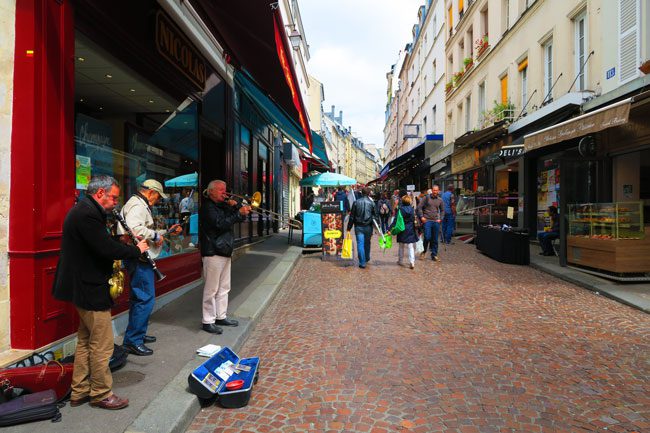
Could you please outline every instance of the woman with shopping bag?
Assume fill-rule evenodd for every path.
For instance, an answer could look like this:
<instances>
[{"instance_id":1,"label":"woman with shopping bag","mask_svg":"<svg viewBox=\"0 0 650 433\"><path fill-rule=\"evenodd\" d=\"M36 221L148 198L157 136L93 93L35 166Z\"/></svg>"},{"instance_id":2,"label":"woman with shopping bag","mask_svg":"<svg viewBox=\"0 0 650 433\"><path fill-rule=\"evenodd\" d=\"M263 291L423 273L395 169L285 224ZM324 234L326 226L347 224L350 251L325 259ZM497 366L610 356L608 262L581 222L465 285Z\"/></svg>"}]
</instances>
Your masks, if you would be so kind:
<instances>
[{"instance_id":1,"label":"woman with shopping bag","mask_svg":"<svg viewBox=\"0 0 650 433\"><path fill-rule=\"evenodd\" d=\"M418 240L414 224L415 218L415 213L413 208L411 205L411 196L405 195L401 198L401 203L398 209L404 224L404 230L397 234L397 240L399 244L398 255L398 266L403 264L404 251L405 247L408 251L409 261L409 267L414 270L415 260L415 244ZM399 219L399 214L394 220L389 228L389 234L393 231Z\"/></svg>"}]
</instances>

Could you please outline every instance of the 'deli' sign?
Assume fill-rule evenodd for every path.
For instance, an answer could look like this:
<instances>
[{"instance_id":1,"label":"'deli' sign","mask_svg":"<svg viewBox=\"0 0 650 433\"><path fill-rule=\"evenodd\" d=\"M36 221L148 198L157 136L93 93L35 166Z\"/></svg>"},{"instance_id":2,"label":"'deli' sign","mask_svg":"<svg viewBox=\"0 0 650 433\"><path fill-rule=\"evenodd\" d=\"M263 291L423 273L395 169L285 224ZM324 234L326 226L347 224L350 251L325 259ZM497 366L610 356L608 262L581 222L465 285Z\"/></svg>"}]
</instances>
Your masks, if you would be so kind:
<instances>
[{"instance_id":1,"label":"'deli' sign","mask_svg":"<svg viewBox=\"0 0 650 433\"><path fill-rule=\"evenodd\" d=\"M163 12L159 11L156 16L156 46L160 54L164 57L178 69L196 85L202 90L204 90L207 73L207 66L206 62L197 50L185 36Z\"/></svg>"}]
</instances>

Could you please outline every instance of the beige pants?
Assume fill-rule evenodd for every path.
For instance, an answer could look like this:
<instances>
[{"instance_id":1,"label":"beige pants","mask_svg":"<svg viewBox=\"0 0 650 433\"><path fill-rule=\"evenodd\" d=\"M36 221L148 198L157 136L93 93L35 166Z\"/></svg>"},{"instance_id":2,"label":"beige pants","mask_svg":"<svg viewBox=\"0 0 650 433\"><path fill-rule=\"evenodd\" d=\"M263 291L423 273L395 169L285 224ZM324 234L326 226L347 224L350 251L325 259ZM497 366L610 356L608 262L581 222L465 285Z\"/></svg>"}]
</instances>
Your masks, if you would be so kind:
<instances>
[{"instance_id":1,"label":"beige pants","mask_svg":"<svg viewBox=\"0 0 650 433\"><path fill-rule=\"evenodd\" d=\"M76 400L89 396L92 402L100 401L110 396L113 383L112 375L109 368L109 361L113 351L113 338L111 314L110 310L100 311L89 311L77 307L80 321L74 364L71 399Z\"/></svg>"},{"instance_id":2,"label":"beige pants","mask_svg":"<svg viewBox=\"0 0 650 433\"><path fill-rule=\"evenodd\" d=\"M225 319L228 305L228 296L231 286L231 257L210 256L208 257L203 257L203 269L204 285L202 311L202 323L207 324L214 323L216 320Z\"/></svg>"}]
</instances>

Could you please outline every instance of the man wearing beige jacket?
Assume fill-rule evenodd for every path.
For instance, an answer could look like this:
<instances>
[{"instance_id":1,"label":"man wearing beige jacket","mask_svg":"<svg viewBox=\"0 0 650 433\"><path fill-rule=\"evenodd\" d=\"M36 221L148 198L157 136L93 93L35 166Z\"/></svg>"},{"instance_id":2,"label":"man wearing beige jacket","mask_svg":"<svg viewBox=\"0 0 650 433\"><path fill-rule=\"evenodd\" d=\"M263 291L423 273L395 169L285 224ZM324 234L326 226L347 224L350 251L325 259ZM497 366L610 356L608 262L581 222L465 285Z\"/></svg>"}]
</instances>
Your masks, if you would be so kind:
<instances>
[{"instance_id":1,"label":"man wearing beige jacket","mask_svg":"<svg viewBox=\"0 0 650 433\"><path fill-rule=\"evenodd\" d=\"M151 343L156 341L155 337L146 335L149 318L154 306L155 296L154 271L149 262L142 258L126 262L126 267L130 274L130 305L128 325L123 340L123 346L129 353L140 356L145 356L153 354L152 350L143 343ZM175 224L167 230L155 230L153 216L151 207L168 196L163 192L163 185L155 179L149 179L144 181L138 191L126 202L121 211L127 225L136 236L147 240L150 248L149 255L154 259L159 255L164 241L164 236L168 234L173 235L179 234L182 229L179 224ZM118 224L118 233L123 235L124 229Z\"/></svg>"}]
</instances>

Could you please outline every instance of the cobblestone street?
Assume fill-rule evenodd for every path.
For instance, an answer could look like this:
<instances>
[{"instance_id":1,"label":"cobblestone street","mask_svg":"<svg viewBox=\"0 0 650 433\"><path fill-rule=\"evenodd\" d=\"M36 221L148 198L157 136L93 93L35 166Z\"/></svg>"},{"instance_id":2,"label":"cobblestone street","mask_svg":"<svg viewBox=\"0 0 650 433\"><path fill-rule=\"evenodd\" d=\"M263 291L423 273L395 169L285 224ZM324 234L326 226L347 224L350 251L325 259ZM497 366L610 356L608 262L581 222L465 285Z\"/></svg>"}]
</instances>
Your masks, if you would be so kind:
<instances>
[{"instance_id":1,"label":"cobblestone street","mask_svg":"<svg viewBox=\"0 0 650 433\"><path fill-rule=\"evenodd\" d=\"M303 257L238 354L261 357L260 377L248 406L240 409L222 409L218 405L202 408L187 432L363 432L384 433L400 431L424 432L650 432L650 315L526 267L501 264L478 253L473 245L456 244L440 250L441 262L417 259L415 270L396 266L397 245L383 255L377 247L377 236L373 236L373 257L367 269L321 261L320 256Z\"/></svg>"}]
</instances>

